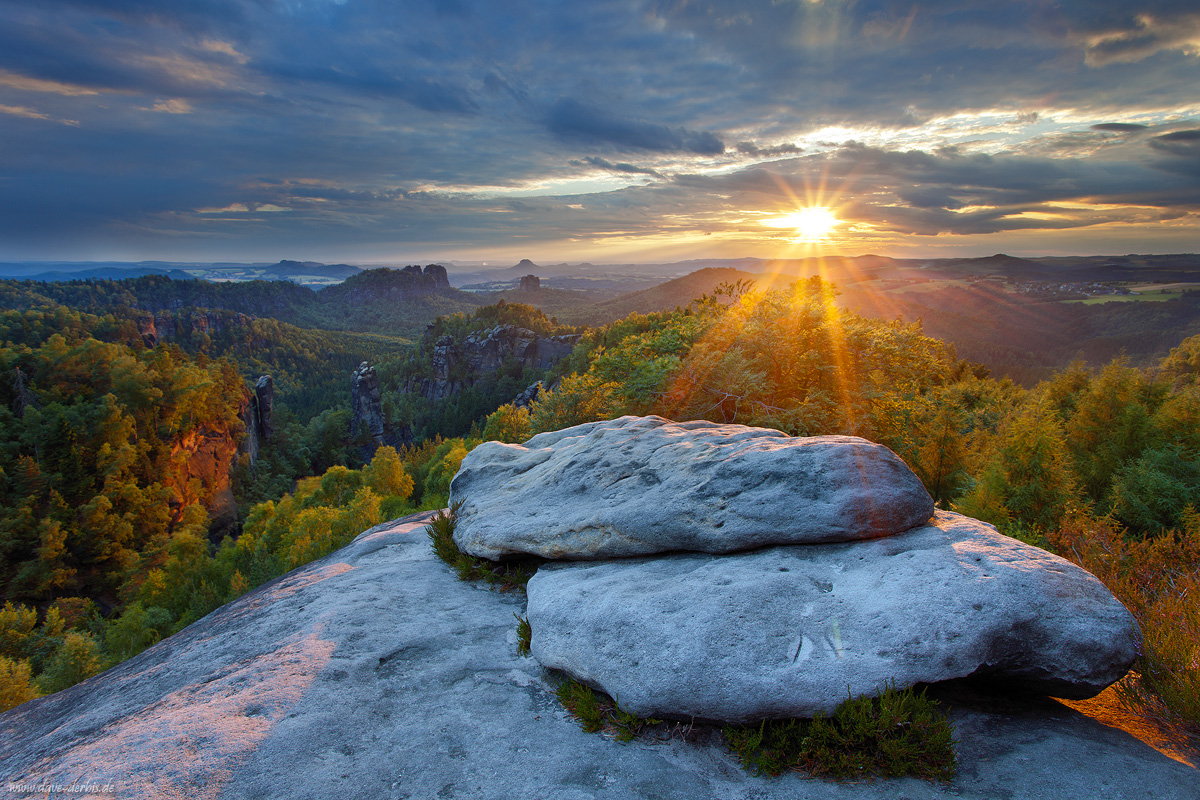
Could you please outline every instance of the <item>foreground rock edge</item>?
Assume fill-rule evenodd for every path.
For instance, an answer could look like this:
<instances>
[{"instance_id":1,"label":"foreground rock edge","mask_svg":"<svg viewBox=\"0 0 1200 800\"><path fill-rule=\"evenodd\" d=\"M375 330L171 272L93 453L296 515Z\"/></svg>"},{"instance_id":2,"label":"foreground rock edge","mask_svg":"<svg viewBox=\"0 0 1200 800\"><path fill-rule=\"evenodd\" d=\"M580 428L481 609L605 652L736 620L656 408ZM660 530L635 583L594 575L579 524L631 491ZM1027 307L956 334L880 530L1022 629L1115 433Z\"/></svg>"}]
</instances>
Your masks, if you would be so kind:
<instances>
[{"instance_id":1,"label":"foreground rock edge","mask_svg":"<svg viewBox=\"0 0 1200 800\"><path fill-rule=\"evenodd\" d=\"M515 797L593 797L602 800L693 800L698 797L828 800L942 800L946 798L1068 800L1093 796L1171 800L1195 795L1197 770L1178 764L1133 738L1060 706L989 711L955 700L951 713L959 743L959 776L945 788L909 778L846 785L788 775L773 780L745 774L718 741L619 744L584 732L555 705L542 668L516 655L512 613L522 607L518 598L458 581L432 554L420 525L410 519L380 525L345 548L253 591L130 661L75 687L0 715L0 771L8 783L115 783L119 797L135 800L176 796L230 800L307 797L388 798L454 796L500 800ZM305 690L283 696L253 696L256 687L289 686L296 664L269 654L288 655L290 643L333 641L334 649ZM239 677L248 678L246 707L237 706ZM112 798L114 794L82 793L79 797Z\"/></svg>"}]
</instances>

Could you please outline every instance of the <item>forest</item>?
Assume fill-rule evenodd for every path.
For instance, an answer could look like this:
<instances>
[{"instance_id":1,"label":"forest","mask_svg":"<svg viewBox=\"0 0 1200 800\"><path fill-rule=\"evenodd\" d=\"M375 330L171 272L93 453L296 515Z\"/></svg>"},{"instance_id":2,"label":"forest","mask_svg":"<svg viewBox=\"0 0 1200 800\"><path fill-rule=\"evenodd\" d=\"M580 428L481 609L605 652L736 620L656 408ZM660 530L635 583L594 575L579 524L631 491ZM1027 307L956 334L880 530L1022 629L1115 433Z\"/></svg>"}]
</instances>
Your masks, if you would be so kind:
<instances>
[{"instance_id":1,"label":"forest","mask_svg":"<svg viewBox=\"0 0 1200 800\"><path fill-rule=\"evenodd\" d=\"M917 322L866 316L839 304L839 288L817 277L761 291L750 280L729 281L673 310L636 313L594 328L570 328L527 305L503 303L441 316L418 337L306 328L243 310L181 307L168 311L173 337L147 337L146 311L118 285L76 307L39 291L0 315L0 571L6 588L0 618L0 709L63 688L135 654L229 600L344 544L367 527L417 509L442 507L461 459L482 440L521 442L535 433L629 413L772 427L795 435L854 434L888 445L914 469L939 505L995 524L1002 532L1065 556L1097 574L1136 615L1146 636L1145 653L1118 691L1129 710L1196 731L1200 715L1200 336L1193 336L1136 365L1120 354L1101 363L1076 361L1025 387L994 372L984 359L968 360ZM486 376L461 374L463 389L437 404L404 391L432 370L431 344L446 335L462 337L503 324L548 334L580 334L571 354L548 369L532 370L510 361ZM274 434L252 463L244 451L229 454L239 524L222 538L210 535L214 485L188 471L188 449L198 436L231 442L235 452L244 438L248 382L269 371L279 387ZM382 447L349 437L348 374L363 360L378 363L385 418L418 431L412 447ZM544 385L535 402L518 408L511 399L537 379Z\"/></svg>"}]
</instances>

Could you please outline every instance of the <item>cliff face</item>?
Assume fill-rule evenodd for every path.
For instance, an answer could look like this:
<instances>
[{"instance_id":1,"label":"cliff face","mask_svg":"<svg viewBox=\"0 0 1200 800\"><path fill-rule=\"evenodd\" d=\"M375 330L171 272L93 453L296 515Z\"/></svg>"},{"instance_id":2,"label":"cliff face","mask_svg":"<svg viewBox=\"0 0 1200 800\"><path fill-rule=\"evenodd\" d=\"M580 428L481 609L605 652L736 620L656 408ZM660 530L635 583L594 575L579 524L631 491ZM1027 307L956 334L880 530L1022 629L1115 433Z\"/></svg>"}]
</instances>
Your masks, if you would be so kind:
<instances>
[{"instance_id":1,"label":"cliff face","mask_svg":"<svg viewBox=\"0 0 1200 800\"><path fill-rule=\"evenodd\" d=\"M249 455L251 466L255 465L262 444L273 435L273 401L274 389L272 376L264 375L257 379L253 392L239 414L245 428L245 438L242 443L241 450Z\"/></svg>"},{"instance_id":2,"label":"cliff face","mask_svg":"<svg viewBox=\"0 0 1200 800\"><path fill-rule=\"evenodd\" d=\"M184 434L171 449L171 460L173 467L163 481L175 490L176 498L171 501L172 510L178 516L186 506L198 501L208 509L210 520L210 538L219 539L229 527L236 523L238 510L231 486L231 471L239 451L239 434L225 426L202 425Z\"/></svg>"},{"instance_id":3,"label":"cliff face","mask_svg":"<svg viewBox=\"0 0 1200 800\"><path fill-rule=\"evenodd\" d=\"M579 335L542 336L531 330L513 325L499 325L488 329L474 332L459 340L449 334L441 336L434 344L432 350L432 375L428 377L414 377L409 379L402 390L406 392L419 394L430 400L437 401L452 396L484 375L496 372L508 359L514 359L526 368L546 369L571 353L579 339Z\"/></svg>"},{"instance_id":4,"label":"cliff face","mask_svg":"<svg viewBox=\"0 0 1200 800\"><path fill-rule=\"evenodd\" d=\"M161 342L199 334L216 335L224 333L231 324L239 329L247 329L252 318L246 314L225 312L205 309L190 309L178 312L158 311L139 318L137 322L140 335L147 347L152 347Z\"/></svg>"},{"instance_id":5,"label":"cliff face","mask_svg":"<svg viewBox=\"0 0 1200 800\"><path fill-rule=\"evenodd\" d=\"M163 478L163 483L174 489L174 497L169 503L177 520L185 507L198 502L208 510L210 521L209 536L217 542L237 523L238 508L232 489L232 470L240 454L248 454L252 464L256 462L261 447L273 435L273 382L270 375L258 378L253 390L245 387L239 405L240 431L238 425L211 424L199 426L183 434L171 447L170 466Z\"/></svg>"}]
</instances>

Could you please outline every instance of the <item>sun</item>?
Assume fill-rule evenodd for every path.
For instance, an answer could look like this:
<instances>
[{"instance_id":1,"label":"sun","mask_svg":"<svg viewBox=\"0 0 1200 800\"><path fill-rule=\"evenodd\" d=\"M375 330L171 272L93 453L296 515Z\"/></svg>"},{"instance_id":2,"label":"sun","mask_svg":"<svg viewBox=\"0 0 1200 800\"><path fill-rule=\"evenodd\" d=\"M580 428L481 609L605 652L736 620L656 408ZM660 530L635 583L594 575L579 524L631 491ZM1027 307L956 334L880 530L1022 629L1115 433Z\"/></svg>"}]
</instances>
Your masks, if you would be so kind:
<instances>
[{"instance_id":1,"label":"sun","mask_svg":"<svg viewBox=\"0 0 1200 800\"><path fill-rule=\"evenodd\" d=\"M814 206L804 208L785 216L763 220L764 225L777 228L794 228L800 240L811 241L828 239L833 230L841 222L829 208Z\"/></svg>"}]
</instances>

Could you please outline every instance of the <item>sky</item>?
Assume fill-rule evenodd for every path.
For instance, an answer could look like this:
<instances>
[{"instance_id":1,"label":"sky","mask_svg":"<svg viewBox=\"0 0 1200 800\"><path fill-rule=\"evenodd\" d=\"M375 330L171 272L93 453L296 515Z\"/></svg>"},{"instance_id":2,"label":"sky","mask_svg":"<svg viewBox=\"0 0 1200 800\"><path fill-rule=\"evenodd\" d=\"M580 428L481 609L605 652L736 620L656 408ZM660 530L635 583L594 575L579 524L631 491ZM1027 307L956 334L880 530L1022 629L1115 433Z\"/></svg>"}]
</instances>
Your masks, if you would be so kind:
<instances>
[{"instance_id":1,"label":"sky","mask_svg":"<svg viewBox=\"0 0 1200 800\"><path fill-rule=\"evenodd\" d=\"M1200 9L1195 0L920 0L540 0L0 0L0 260L326 261L364 264L434 261L647 262L702 258L880 254L906 257L1200 252Z\"/></svg>"}]
</instances>

